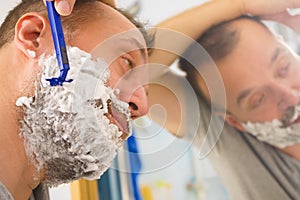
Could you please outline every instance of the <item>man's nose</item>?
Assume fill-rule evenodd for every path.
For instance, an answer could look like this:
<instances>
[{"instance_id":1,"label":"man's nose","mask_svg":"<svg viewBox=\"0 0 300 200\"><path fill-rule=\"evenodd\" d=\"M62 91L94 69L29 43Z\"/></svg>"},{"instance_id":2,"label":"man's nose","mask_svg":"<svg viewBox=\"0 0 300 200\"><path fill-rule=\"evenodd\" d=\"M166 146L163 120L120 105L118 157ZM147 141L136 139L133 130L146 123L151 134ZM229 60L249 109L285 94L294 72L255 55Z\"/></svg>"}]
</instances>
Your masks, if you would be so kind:
<instances>
[{"instance_id":1,"label":"man's nose","mask_svg":"<svg viewBox=\"0 0 300 200\"><path fill-rule=\"evenodd\" d=\"M297 105L299 102L299 91L295 89L288 86L281 85L276 88L280 91L278 94L279 101L278 102L278 106L281 111L285 111L288 107Z\"/></svg>"},{"instance_id":2,"label":"man's nose","mask_svg":"<svg viewBox=\"0 0 300 200\"><path fill-rule=\"evenodd\" d=\"M131 113L132 118L134 119L142 116L147 114L148 112L149 107L148 106L148 100L146 92L144 87L140 87L142 88L137 89L130 98L129 102L129 106Z\"/></svg>"},{"instance_id":3,"label":"man's nose","mask_svg":"<svg viewBox=\"0 0 300 200\"><path fill-rule=\"evenodd\" d=\"M125 102L128 102L130 111L131 113L131 117L132 119L136 119L137 118L147 114L148 112L148 100L146 90L143 86L140 86L140 87L133 89L135 88L120 88L120 93L118 96L119 99Z\"/></svg>"}]
</instances>

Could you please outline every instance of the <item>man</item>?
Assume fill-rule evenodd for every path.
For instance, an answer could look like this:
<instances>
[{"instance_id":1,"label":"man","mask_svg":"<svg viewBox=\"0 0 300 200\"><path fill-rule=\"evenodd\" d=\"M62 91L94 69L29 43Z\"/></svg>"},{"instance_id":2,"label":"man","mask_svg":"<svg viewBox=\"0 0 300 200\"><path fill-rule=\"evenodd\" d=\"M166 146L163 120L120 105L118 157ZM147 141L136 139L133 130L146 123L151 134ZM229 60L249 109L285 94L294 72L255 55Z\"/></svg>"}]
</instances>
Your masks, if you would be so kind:
<instances>
[{"instance_id":1,"label":"man","mask_svg":"<svg viewBox=\"0 0 300 200\"><path fill-rule=\"evenodd\" d=\"M40 87L45 79L40 80L33 87L33 80L37 81L38 63L42 56L51 54L53 50L49 23L45 16L45 9L41 2L33 2L28 0L23 2L16 10L11 12L1 28L0 57L2 63L1 68L1 116L0 121L2 130L1 135L1 164L0 179L4 189L9 191L15 199L26 199L34 188L42 181L47 181L51 178L58 178L53 184L78 178L78 176L74 177L72 173L76 175L77 164L68 166L75 163L61 163L62 159L58 159L56 167L54 161L61 155L56 152L51 156L53 149L48 148L47 152L51 157L51 168L47 165L37 169L34 160L43 161L44 152L34 151L33 158L31 161L27 154L28 149L24 149L24 141L19 136L20 128L19 121L21 117L21 136L27 139L31 133L37 133L33 128L43 129L49 127L48 123L27 123L22 119L24 114L24 119L31 119L36 114L42 116L34 119L40 120L43 116L47 121L49 116L42 112L35 112L36 102L42 107L46 105L58 106L45 101L43 95L36 95L32 98L34 92L38 94L44 94ZM64 19L67 43L72 46L76 46L87 52L93 52L97 44L106 45L100 47L100 57L110 64L111 75L107 82L110 86L119 88L118 98L129 103L132 118L134 119L146 113L148 108L146 101L145 89L138 82L122 78L132 67L142 65L147 62L146 46L140 32L136 30L135 26L119 13L108 6L96 1L78 1L71 17ZM73 150L74 145L78 143L80 148L85 146L98 137L87 140L72 140L64 135L59 135L51 145L56 148L63 147ZM111 103L101 101L101 99L92 99L92 101L84 101L101 110L105 103L108 108L107 117L121 129L124 125L122 117L114 118ZM99 166L91 165L85 166L86 163L98 162L92 155L94 151L86 151L83 156L74 156L87 173L79 174L89 176L94 167L98 168ZM37 135L44 140L40 143L30 143L41 147L53 137L47 138L47 133L56 133L52 130L43 135ZM15 107L16 103L26 108L25 113L18 113ZM50 171L56 176L55 171L65 170L58 177L48 176ZM61 98L57 98L58 102L62 101L66 97L62 94ZM65 120L60 119L63 125L69 126ZM132 34L125 35L119 33L128 31ZM86 69L85 75L94 75ZM28 145L30 154L34 145ZM217 3L216 7L220 8L225 5ZM118 36L112 40L105 40L116 35ZM96 149L103 149L104 144L97 147ZM66 87L58 87L52 90L59 90ZM117 84L121 78L124 84ZM224 20L222 14L218 20ZM61 107L69 109L68 105ZM49 125L56 124L52 121ZM58 145L54 145L59 139ZM52 99L48 96L47 101ZM67 158L72 160L71 155ZM37 97L42 99L36 101ZM70 118L77 116L73 114ZM64 172L68 175L66 179ZM86 55L82 51L77 51ZM84 121L84 117L79 118ZM237 12L234 16L241 13ZM48 108L47 112L52 110ZM23 95L25 98L20 99ZM49 126L52 128L57 126ZM63 141L63 145L59 144Z\"/></svg>"},{"instance_id":2,"label":"man","mask_svg":"<svg viewBox=\"0 0 300 200\"><path fill-rule=\"evenodd\" d=\"M294 107L300 101L297 92L297 77L284 78L288 76L297 76L299 68L299 58L287 48L279 37L274 35L264 26L256 21L244 18L220 25L220 21L215 22L216 26L202 35L209 27L197 26L197 20L202 18L206 9L201 12L186 12L178 16L184 16L190 19L186 22L182 20L179 27L185 27L184 31L180 31L195 39L195 33L203 37L197 40L204 47L211 57L206 56L197 43L186 50L180 63L181 68L187 72L187 78L190 82L195 92L189 90L185 81L179 77L175 77L167 73L161 76L160 80L169 79L169 83L175 90L169 92L159 88L164 95L153 92L158 91L157 85L153 90L149 89L150 103L163 97L160 101L166 111L167 120L163 121L165 125L172 133L182 136L186 134L203 150L203 142L207 142L209 147L214 147L209 157L229 192L231 199L245 200L258 199L299 199L299 183L300 163L292 157L298 158L298 141L294 142L291 147L279 148L261 142L248 133L242 133L236 130L244 130L244 125L248 121L256 122L271 121L276 118L282 121L286 118L288 127L295 122L292 118L295 113L290 114L290 106ZM204 78L213 80L218 74L208 77L204 75L200 76L199 71L203 72L207 69L212 69L216 65L223 80L226 93L226 99L215 98L213 102L210 97L212 93L217 96L222 93L221 89L204 83ZM276 14L276 19L295 28L298 17L291 17L284 10L278 11L275 7L269 9L270 13L264 14ZM158 55L152 59L156 62L168 64L176 56L170 52L180 52L170 44L171 51L165 53L164 59ZM217 109L217 116L225 117L226 123L220 136L218 127L222 126L222 120L215 120L215 115L211 115L210 105L206 102L212 102ZM242 110L236 99L242 99L243 106L250 104L254 107L262 105L267 109L258 111ZM216 12L216 18L223 14L227 16L227 20L237 17L236 12L223 12ZM190 121L194 121L194 114L200 109L201 118L199 124L191 124ZM269 89L267 95L274 94L265 102L265 88ZM199 105L195 105L191 97L197 95ZM208 3L202 6L207 8L214 3L222 3L222 1ZM177 119L173 114L173 107L177 108ZM170 35L165 41L175 41ZM151 117L157 120L160 116L152 114ZM194 32L187 27L194 25ZM176 94L178 103L176 103L173 92ZM242 90L251 88L251 92ZM169 50L165 46L162 50ZM178 131L179 126L184 127ZM274 64L270 66L272 59ZM209 93L207 87L211 87ZM212 57L216 64L211 61ZM196 11L199 7L192 9Z\"/></svg>"},{"instance_id":3,"label":"man","mask_svg":"<svg viewBox=\"0 0 300 200\"><path fill-rule=\"evenodd\" d=\"M296 107L299 102L299 97L297 92L299 64L299 57L289 49L279 36L275 35L262 24L254 19L247 17L243 17L217 26L209 30L198 40L213 58L223 79L226 95L226 112L223 116L227 124L210 157L216 169L219 173L230 193L232 199L297 199L299 187L299 163L292 158L299 159L299 142L294 134L291 139L288 134L276 134L280 129L273 125L272 131L273 137L269 138L257 137L257 139L245 132L245 122L267 122L277 119L281 121L286 117L289 122L295 113L290 114L292 108ZM192 76L197 73L186 60L182 59L180 65L189 75L187 76L196 91L201 94L199 98L203 101L210 102L218 106L221 102L215 100L211 102L206 84L199 75ZM196 58L192 47L185 52L184 58L188 60L198 60L200 68L206 68L210 67L204 59L201 61ZM297 122L294 120L286 126L293 128ZM240 133L229 128L229 125L245 133ZM205 122L209 124L209 118L205 117ZM264 131L263 126L258 131ZM215 88L214 92L221 92ZM261 140L267 143L262 143L257 140ZM276 136L279 140L275 142ZM222 43L222 47L217 45ZM256 186L254 190L250 189Z\"/></svg>"},{"instance_id":4,"label":"man","mask_svg":"<svg viewBox=\"0 0 300 200\"><path fill-rule=\"evenodd\" d=\"M203 95L207 100L227 111L224 117L227 123L241 131L245 131L248 128L246 122L269 122L275 119L280 120L280 126L286 127L288 126L293 127L297 123L298 115L297 110L292 108L298 106L299 96L297 83L298 69L298 56L290 50L280 37L272 34L263 24L249 17L241 17L240 19L220 25L216 28L211 29L203 35L200 42L212 57L216 63L220 71L224 84L227 95L226 99L227 107L221 107L221 99L213 101L210 97L208 89L202 78L196 78ZM288 135L293 133L282 134L287 136L275 136L273 132L274 138L282 137L278 141L268 137L267 130L260 130L265 132L266 135L260 135L259 139L264 140L280 148L298 158L291 148L283 148L298 143L297 135L289 136ZM266 49L261 48L257 49L260 44L266 44ZM204 58L198 65L206 66ZM253 36L253 32L260 33L261 37ZM262 52L266 52L263 60L257 55L263 55ZM295 142L289 141L288 137L293 137ZM220 32L222 32L223 37L216 36ZM275 66L271 69L261 66ZM191 51L186 55L194 56ZM183 62L184 69L189 69ZM219 48L218 44L222 44L223 48ZM215 89L214 93L221 92ZM267 73L272 78L268 79ZM263 51L258 54L259 50ZM234 60L234 64L230 63ZM231 67L224 67L229 65ZM275 132L278 130L271 130ZM266 68L270 71L265 70ZM278 129L283 130L284 128ZM243 51L238 50L243 49Z\"/></svg>"},{"instance_id":5,"label":"man","mask_svg":"<svg viewBox=\"0 0 300 200\"><path fill-rule=\"evenodd\" d=\"M108 166L112 159L113 151L119 144L113 142L125 139L130 130L126 128L128 121L124 121L123 115L118 116L120 107L126 110L126 106L118 100L124 101L129 104L131 118L134 119L147 113L148 108L146 98L145 88L139 85L137 79L133 80L129 78L118 84L124 75L132 68L143 65L147 62L147 52L146 43L141 32L123 15L111 7L99 1L82 1L78 0L70 16L62 18L67 45L79 47L81 50L72 49L68 52L70 57L71 77L77 65L78 55L88 56L86 52L96 52L98 43L105 45L96 56L101 58L100 62L103 66L103 61L109 64L110 75L108 79L100 75L100 79L108 81L99 88L103 91L109 90L105 85L118 88L120 92L116 93L119 100L114 99L112 92L106 101L100 101L104 99L88 99L84 103L91 106L81 108L95 110L102 111L106 106L105 116L98 116L100 126L94 130L94 134L87 137L93 130L84 128L85 124L91 124L91 120L87 116L78 117L73 129L68 129L80 112L74 111L77 115L65 113L64 117L59 119L57 128L63 128L62 124L66 125L64 132L69 132L72 137L60 135L58 141L50 136L54 132L59 133L59 129L54 130L56 122L49 121L49 114L42 123L43 113L55 111L53 119L59 116L66 109L71 111L67 104L63 103L59 105L54 104L41 112L36 109L45 108L53 99L60 101L55 95L61 93L62 99L69 98L69 92L65 93L62 91L77 83L76 89L80 88L86 79L93 79L92 73L94 69L82 70L82 76L74 76L73 83L66 83L61 87L44 87L46 67L40 64L41 60L53 55L53 45L50 26L46 16L46 8L42 1L24 0L14 9L10 13L1 27L0 49L1 71L1 114L0 121L1 131L0 169L1 192L7 189L5 198L28 199L32 191L40 182L44 181L50 185L55 185L83 177L91 177L99 172L103 172ZM114 133L120 133L119 138L103 140L112 143L97 145L101 141L95 142L100 138L105 139L112 129ZM100 131L103 123L116 124L115 128L106 125L109 129ZM103 155L104 161L95 165L100 157L93 156L93 154ZM53 92L48 98L44 98L46 88ZM88 85L80 91L84 92L96 85ZM48 66L50 70L58 68L52 60L53 66ZM35 114L39 115L36 119L28 123ZM79 104L75 109L80 109L83 104ZM22 110L16 109L16 105L21 106ZM66 159L61 155L67 155L72 152ZM50 122L49 131L45 129ZM114 100L119 106L114 107ZM63 92L55 93L54 89ZM89 62L92 67L94 62ZM107 40L114 35L113 39ZM82 113L87 113L83 109Z\"/></svg>"}]
</instances>

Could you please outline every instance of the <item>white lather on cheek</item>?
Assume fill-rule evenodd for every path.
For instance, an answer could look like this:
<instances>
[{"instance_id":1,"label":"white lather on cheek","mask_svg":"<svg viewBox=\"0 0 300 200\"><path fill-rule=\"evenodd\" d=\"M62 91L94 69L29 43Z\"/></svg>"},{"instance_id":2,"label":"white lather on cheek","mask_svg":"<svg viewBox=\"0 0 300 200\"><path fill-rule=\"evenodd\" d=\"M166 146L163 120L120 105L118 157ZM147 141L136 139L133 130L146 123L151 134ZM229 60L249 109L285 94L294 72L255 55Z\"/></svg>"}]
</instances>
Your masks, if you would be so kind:
<instances>
[{"instance_id":1,"label":"white lather on cheek","mask_svg":"<svg viewBox=\"0 0 300 200\"><path fill-rule=\"evenodd\" d=\"M247 132L255 136L258 140L262 141L279 148L283 148L294 145L298 143L300 143L300 123L293 124L287 127L283 127L283 123L279 120L277 119L271 120L273 121L262 123L253 123L251 122L241 123ZM299 116L300 107L299 105L295 107L296 113L295 115ZM294 115L293 120L295 117Z\"/></svg>"},{"instance_id":2,"label":"white lather on cheek","mask_svg":"<svg viewBox=\"0 0 300 200\"><path fill-rule=\"evenodd\" d=\"M30 57L35 58L36 58L36 52L28 49L26 51Z\"/></svg>"},{"instance_id":3,"label":"white lather on cheek","mask_svg":"<svg viewBox=\"0 0 300 200\"><path fill-rule=\"evenodd\" d=\"M75 80L71 83L66 83L62 86L51 87L49 83L46 79L59 76L59 71L55 54L45 58L41 58L39 63L43 70L39 82L35 83L35 93L34 98L30 97L20 97L16 104L23 107L25 112L25 117L21 122L22 126L20 130L20 134L24 139L28 156L34 156L38 162L37 169L40 169L51 162L55 164L58 161L64 161L65 169L64 173L73 175L70 178L61 173L58 177L57 173L58 167L49 167L48 174L50 178L47 183L50 185L56 185L72 181L82 177L90 179L98 178L110 165L116 154L116 150L122 145L121 134L118 127L110 122L105 115L108 111L106 103L110 99L123 114L130 123L130 115L127 103L122 102L116 99L113 89L105 86L105 82L109 79L109 72L107 69L107 64L102 60L92 60L92 55L75 48L68 48L68 52L70 64L70 70L67 78ZM103 109L91 104L92 101L99 101L99 98L103 103ZM53 181L51 177L57 177ZM70 162L74 164L69 166ZM72 169L72 173L68 172Z\"/></svg>"}]
</instances>

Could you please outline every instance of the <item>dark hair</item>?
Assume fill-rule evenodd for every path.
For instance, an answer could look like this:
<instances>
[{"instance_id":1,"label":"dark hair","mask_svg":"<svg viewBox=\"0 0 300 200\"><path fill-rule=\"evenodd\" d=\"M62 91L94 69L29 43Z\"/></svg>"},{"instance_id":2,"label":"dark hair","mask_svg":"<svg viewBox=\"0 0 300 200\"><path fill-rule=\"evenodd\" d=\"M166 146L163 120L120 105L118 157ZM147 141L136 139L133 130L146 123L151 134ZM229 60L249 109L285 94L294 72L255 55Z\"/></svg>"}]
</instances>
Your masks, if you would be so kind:
<instances>
[{"instance_id":1,"label":"dark hair","mask_svg":"<svg viewBox=\"0 0 300 200\"><path fill-rule=\"evenodd\" d=\"M47 18L47 13L46 8L42 0L22 0L22 2L18 4L15 8L10 11L2 24L0 28L0 49L6 44L12 41L15 33L15 26L19 19L25 14L31 12L36 12L43 15ZM105 13L98 9L94 9L95 7L95 3L102 0L77 0L71 15L62 18L62 23L66 32L66 40L72 40L72 34L88 21L95 18L95 16L99 16L105 18ZM149 48L152 47L153 39L153 35L148 35L143 25L135 20L135 19L124 11L118 10L121 13L126 17L140 30L144 37L147 45Z\"/></svg>"},{"instance_id":2,"label":"dark hair","mask_svg":"<svg viewBox=\"0 0 300 200\"><path fill-rule=\"evenodd\" d=\"M205 63L211 61L211 58L215 62L220 60L220 59L224 58L232 52L239 40L240 36L239 31L232 26L232 22L243 19L247 19L255 22L261 25L267 29L267 27L262 23L258 17L246 16L241 16L235 19L218 24L214 26L209 29L202 35L197 38L195 42L188 47L181 56L179 62L179 68L186 72L186 77L188 81L189 81L195 92L197 94L208 101L208 99L204 97L198 85L198 77L202 75L200 75L196 68L201 69ZM199 44L203 47L205 51L199 53Z\"/></svg>"}]
</instances>

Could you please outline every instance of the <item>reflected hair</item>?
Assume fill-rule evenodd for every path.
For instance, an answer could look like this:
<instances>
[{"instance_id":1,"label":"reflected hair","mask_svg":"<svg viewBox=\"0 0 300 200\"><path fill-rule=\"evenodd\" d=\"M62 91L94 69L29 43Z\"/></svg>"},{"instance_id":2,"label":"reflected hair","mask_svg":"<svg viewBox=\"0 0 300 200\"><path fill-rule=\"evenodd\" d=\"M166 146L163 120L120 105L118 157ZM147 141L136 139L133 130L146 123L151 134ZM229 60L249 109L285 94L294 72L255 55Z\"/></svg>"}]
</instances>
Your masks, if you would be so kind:
<instances>
[{"instance_id":1,"label":"reflected hair","mask_svg":"<svg viewBox=\"0 0 300 200\"><path fill-rule=\"evenodd\" d=\"M232 23L238 20L245 19L253 21L259 24L268 29L260 20L258 17L244 15L229 21L224 22L216 25L207 30L205 33L200 36L184 51L179 60L179 68L186 72L186 77L189 82L193 88L196 94L205 99L209 103L207 98L202 94L201 90L198 85L198 77L201 76L197 70L197 68L208 67L204 64L211 62L211 58L215 62L220 60L224 58L232 52L236 46L239 40L240 35L238 30L232 26ZM202 53L196 50L200 44L204 48L206 52ZM208 53L208 57L206 53Z\"/></svg>"}]
</instances>

